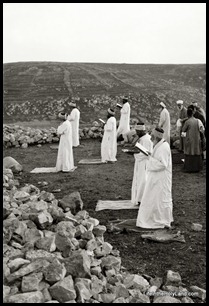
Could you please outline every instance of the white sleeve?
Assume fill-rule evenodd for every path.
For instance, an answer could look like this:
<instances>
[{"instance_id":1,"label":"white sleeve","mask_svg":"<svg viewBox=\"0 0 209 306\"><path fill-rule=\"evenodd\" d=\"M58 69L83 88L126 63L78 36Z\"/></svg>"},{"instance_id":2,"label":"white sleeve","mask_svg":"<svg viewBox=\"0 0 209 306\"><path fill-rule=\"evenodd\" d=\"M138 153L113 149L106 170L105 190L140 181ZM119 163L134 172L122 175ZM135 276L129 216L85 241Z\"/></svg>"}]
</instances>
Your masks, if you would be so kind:
<instances>
[{"instance_id":1,"label":"white sleeve","mask_svg":"<svg viewBox=\"0 0 209 306\"><path fill-rule=\"evenodd\" d=\"M67 119L70 121L74 121L76 119L76 115L73 109L70 114L70 116L69 114Z\"/></svg>"},{"instance_id":2,"label":"white sleeve","mask_svg":"<svg viewBox=\"0 0 209 306\"><path fill-rule=\"evenodd\" d=\"M161 145L161 148L159 148L155 157L151 156L150 156L147 168L150 171L162 171L166 169L168 167L170 159L169 148L165 148L167 147L163 145Z\"/></svg>"}]
</instances>

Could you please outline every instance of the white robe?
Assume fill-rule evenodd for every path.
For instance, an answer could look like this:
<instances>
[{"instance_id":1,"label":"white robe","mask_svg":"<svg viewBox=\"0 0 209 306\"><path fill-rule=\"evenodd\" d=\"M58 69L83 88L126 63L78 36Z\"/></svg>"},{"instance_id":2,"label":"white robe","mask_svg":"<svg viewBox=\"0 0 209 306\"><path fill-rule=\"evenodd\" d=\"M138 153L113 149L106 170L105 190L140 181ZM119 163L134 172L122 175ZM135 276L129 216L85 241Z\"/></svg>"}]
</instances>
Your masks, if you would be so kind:
<instances>
[{"instance_id":1,"label":"white robe","mask_svg":"<svg viewBox=\"0 0 209 306\"><path fill-rule=\"evenodd\" d=\"M170 144L170 115L167 109L165 108L164 107L160 114L159 126L164 130L163 138Z\"/></svg>"},{"instance_id":2,"label":"white robe","mask_svg":"<svg viewBox=\"0 0 209 306\"><path fill-rule=\"evenodd\" d=\"M110 117L104 126L104 132L101 145L101 160L102 162L113 161L117 161L116 157L117 151L117 145L116 126L116 121L115 117Z\"/></svg>"},{"instance_id":3,"label":"white robe","mask_svg":"<svg viewBox=\"0 0 209 306\"><path fill-rule=\"evenodd\" d=\"M118 136L122 134L126 133L130 131L130 105L127 101L123 106L120 111L121 113L119 124L117 131L117 136Z\"/></svg>"},{"instance_id":4,"label":"white robe","mask_svg":"<svg viewBox=\"0 0 209 306\"><path fill-rule=\"evenodd\" d=\"M80 111L76 108L74 108L71 112L67 119L71 122L72 128L72 143L73 147L75 147L79 146L80 142L79 144L79 125L80 115Z\"/></svg>"},{"instance_id":5,"label":"white robe","mask_svg":"<svg viewBox=\"0 0 209 306\"><path fill-rule=\"evenodd\" d=\"M173 211L172 194L172 163L170 145L163 139L157 143L153 149L153 153L149 158L147 165L147 179L144 191L138 213L136 224L138 227L154 229L157 228L163 228L166 226L170 226L173 220L173 216L172 211Z\"/></svg>"},{"instance_id":6,"label":"white robe","mask_svg":"<svg viewBox=\"0 0 209 306\"><path fill-rule=\"evenodd\" d=\"M131 202L135 205L137 205L141 201L144 190L147 177L146 165L148 161L147 156L140 152L141 153L134 154L135 161L133 179L132 183L131 196ZM153 142L151 141L151 137L149 134L145 134L145 135L140 138L139 138L138 142L145 147L148 151L152 153L153 147Z\"/></svg>"},{"instance_id":7,"label":"white robe","mask_svg":"<svg viewBox=\"0 0 209 306\"><path fill-rule=\"evenodd\" d=\"M58 127L57 131L57 135L61 135L59 143L58 152L56 164L56 170L59 171L64 171L68 172L74 168L74 162L72 144L72 129L70 121L66 120Z\"/></svg>"}]
</instances>

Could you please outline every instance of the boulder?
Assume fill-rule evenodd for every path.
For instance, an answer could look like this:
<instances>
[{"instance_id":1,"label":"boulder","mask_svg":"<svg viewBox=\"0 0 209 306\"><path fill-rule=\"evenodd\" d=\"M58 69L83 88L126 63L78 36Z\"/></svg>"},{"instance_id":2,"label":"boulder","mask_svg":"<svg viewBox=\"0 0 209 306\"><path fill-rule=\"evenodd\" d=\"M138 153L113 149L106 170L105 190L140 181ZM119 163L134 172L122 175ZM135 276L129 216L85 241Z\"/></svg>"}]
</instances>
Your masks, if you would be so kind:
<instances>
[{"instance_id":1,"label":"boulder","mask_svg":"<svg viewBox=\"0 0 209 306\"><path fill-rule=\"evenodd\" d=\"M70 211L74 214L75 214L79 211L83 209L83 202L82 200L79 192L74 192L70 194L65 196L60 200L59 199L59 204L66 212L66 209L70 209Z\"/></svg>"},{"instance_id":2,"label":"boulder","mask_svg":"<svg viewBox=\"0 0 209 306\"><path fill-rule=\"evenodd\" d=\"M18 163L15 159L9 156L5 157L4 156L3 163L3 168L11 169L13 172L14 173L19 173L23 171L23 166Z\"/></svg>"},{"instance_id":3,"label":"boulder","mask_svg":"<svg viewBox=\"0 0 209 306\"><path fill-rule=\"evenodd\" d=\"M51 295L53 298L61 303L63 303L70 300L74 300L76 297L76 292L74 287L74 283L71 275L69 275L62 280L56 283L51 287L50 286L49 291Z\"/></svg>"},{"instance_id":4,"label":"boulder","mask_svg":"<svg viewBox=\"0 0 209 306\"><path fill-rule=\"evenodd\" d=\"M42 292L38 291L34 291L34 292L21 293L10 296L7 299L7 303L42 303L44 300Z\"/></svg>"}]
</instances>

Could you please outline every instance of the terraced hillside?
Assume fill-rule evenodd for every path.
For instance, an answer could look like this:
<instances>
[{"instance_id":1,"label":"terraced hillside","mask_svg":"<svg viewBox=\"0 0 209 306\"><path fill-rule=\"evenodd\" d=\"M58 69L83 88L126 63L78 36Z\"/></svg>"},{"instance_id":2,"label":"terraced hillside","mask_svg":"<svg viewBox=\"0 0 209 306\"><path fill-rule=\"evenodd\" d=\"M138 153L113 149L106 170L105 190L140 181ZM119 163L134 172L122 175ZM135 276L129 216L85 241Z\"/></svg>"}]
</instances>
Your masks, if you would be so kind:
<instances>
[{"instance_id":1,"label":"terraced hillside","mask_svg":"<svg viewBox=\"0 0 209 306\"><path fill-rule=\"evenodd\" d=\"M200 105L205 109L206 99L206 65L179 65L123 64L81 63L37 62L20 62L18 63L9 63L3 65L3 84L4 88L3 99L3 112L4 122L10 122L20 120L24 121L36 119L52 119L56 117L58 111L63 108L67 110L67 97L76 101L81 110L81 120L85 123L92 122L99 117L105 116L106 110L109 106L115 106L117 102L120 102L123 95L129 96L131 104L131 118L143 118L144 121L153 124L158 120L159 116L158 102L162 101L166 104L171 116L171 120L173 124L176 120L176 115L177 111L175 102L178 98L184 100L186 105L190 104L192 100L197 100Z\"/></svg>"}]
</instances>

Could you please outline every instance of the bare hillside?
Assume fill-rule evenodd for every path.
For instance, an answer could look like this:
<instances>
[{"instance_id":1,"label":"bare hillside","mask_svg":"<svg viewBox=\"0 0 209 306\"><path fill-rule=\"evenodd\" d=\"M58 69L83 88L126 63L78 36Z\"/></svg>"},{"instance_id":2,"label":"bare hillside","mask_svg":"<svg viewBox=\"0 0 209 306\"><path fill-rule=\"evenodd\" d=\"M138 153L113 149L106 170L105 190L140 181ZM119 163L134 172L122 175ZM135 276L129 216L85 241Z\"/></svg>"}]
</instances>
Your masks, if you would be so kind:
<instances>
[{"instance_id":1,"label":"bare hillside","mask_svg":"<svg viewBox=\"0 0 209 306\"><path fill-rule=\"evenodd\" d=\"M68 109L66 99L69 98L76 101L80 108L82 113L81 120L85 123L92 121L99 116L104 116L106 110L110 105L114 107L124 94L130 96L131 106L131 118L141 118L150 123L154 123L159 117L159 113L157 104L160 100L165 102L170 112L173 122L175 122L177 111L175 101L182 98L187 106L193 100L197 100L199 104L205 108L206 92L206 69L205 65L167 65L137 64L113 64L91 63L69 63L47 62L20 62L18 63L9 63L3 65L3 82L4 90L3 99L4 103L3 112L5 122L20 120L24 121L36 119L53 119L61 108Z\"/></svg>"}]
</instances>

